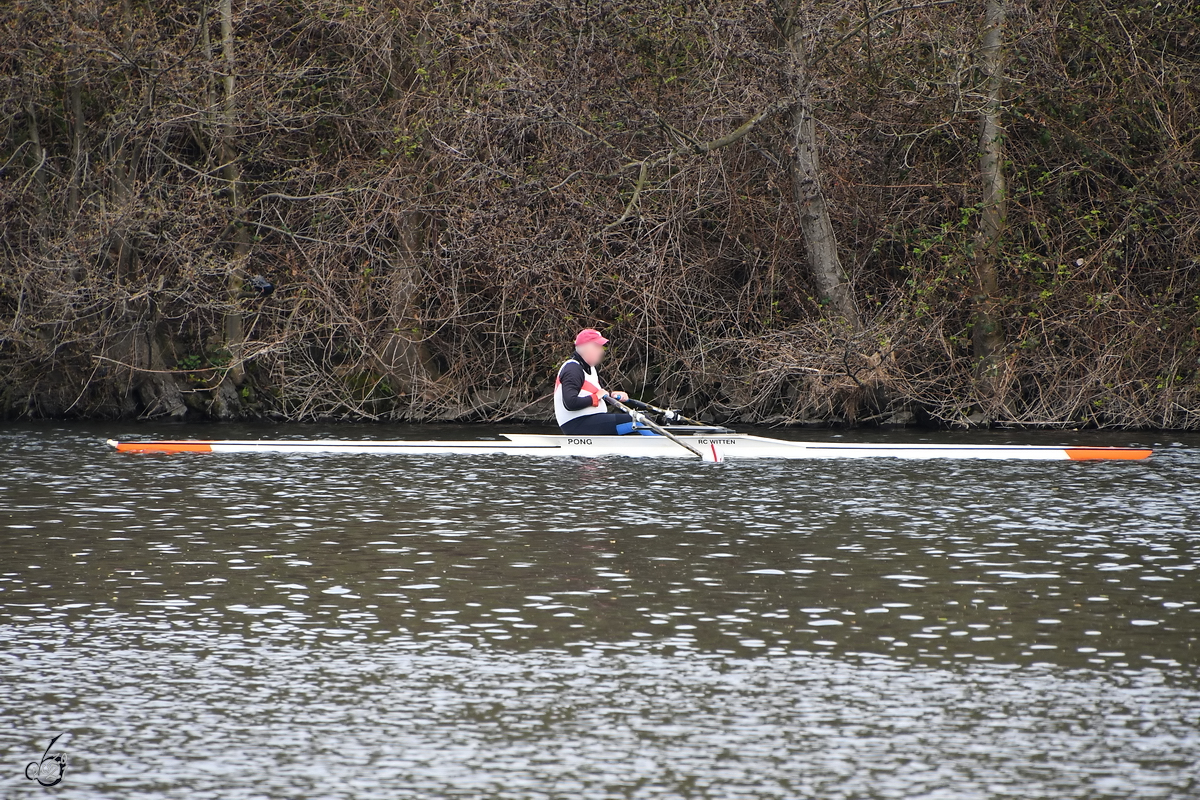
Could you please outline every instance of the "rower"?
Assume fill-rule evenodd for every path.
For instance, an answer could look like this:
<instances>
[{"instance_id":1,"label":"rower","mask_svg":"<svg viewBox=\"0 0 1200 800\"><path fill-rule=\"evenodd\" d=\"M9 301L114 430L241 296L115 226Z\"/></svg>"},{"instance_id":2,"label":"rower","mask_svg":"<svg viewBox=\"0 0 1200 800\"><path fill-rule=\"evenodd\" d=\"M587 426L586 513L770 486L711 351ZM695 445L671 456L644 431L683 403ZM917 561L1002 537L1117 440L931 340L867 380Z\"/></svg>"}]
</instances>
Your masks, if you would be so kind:
<instances>
[{"instance_id":1,"label":"rower","mask_svg":"<svg viewBox=\"0 0 1200 800\"><path fill-rule=\"evenodd\" d=\"M573 436L587 436L627 434L634 430L634 419L628 414L610 412L603 398L610 393L603 389L596 369L604 354L604 347L609 341L594 329L588 328L579 332L575 339L575 354L560 366L555 384L554 403L556 420L564 433ZM611 392L612 398L623 402L629 398L622 392Z\"/></svg>"}]
</instances>

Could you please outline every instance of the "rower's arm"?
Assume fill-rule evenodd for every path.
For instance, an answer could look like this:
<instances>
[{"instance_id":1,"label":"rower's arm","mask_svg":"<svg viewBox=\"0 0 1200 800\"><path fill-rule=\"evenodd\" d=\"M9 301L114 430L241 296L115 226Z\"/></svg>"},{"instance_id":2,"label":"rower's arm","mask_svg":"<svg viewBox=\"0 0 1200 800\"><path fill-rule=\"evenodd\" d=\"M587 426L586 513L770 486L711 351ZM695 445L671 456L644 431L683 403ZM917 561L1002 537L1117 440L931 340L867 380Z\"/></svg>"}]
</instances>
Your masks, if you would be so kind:
<instances>
[{"instance_id":1,"label":"rower's arm","mask_svg":"<svg viewBox=\"0 0 1200 800\"><path fill-rule=\"evenodd\" d=\"M580 396L584 381L584 373L582 367L574 362L565 366L560 375L564 407L570 411L577 411L598 405L598 399L590 395Z\"/></svg>"}]
</instances>

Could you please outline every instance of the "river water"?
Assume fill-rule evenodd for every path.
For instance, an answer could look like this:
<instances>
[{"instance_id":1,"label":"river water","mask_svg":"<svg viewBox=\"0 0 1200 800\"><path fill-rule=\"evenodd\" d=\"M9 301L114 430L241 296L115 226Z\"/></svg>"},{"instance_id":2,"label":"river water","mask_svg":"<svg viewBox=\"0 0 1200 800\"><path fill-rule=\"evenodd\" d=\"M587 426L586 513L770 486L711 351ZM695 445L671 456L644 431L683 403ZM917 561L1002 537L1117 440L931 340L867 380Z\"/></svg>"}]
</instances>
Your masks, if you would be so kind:
<instances>
[{"instance_id":1,"label":"river water","mask_svg":"<svg viewBox=\"0 0 1200 800\"><path fill-rule=\"evenodd\" d=\"M496 456L141 455L110 452L104 438L472 438L494 432L477 427L253 426L10 425L0 430L0 796L25 796L37 787L20 772L57 733L68 766L57 797L236 798L1200 798L1200 437L1173 433L1054 433L774 432L788 438L904 441L1141 444L1159 448L1148 462L695 462L622 459L526 459Z\"/></svg>"}]
</instances>

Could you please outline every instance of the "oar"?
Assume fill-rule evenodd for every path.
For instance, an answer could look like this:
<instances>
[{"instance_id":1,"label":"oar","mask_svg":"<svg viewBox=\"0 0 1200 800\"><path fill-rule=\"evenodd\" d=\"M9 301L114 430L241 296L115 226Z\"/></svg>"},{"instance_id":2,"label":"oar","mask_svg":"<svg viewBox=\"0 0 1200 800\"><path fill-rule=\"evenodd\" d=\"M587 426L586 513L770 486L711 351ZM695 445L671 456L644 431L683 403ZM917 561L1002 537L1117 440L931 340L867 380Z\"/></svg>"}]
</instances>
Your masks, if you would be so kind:
<instances>
[{"instance_id":1,"label":"oar","mask_svg":"<svg viewBox=\"0 0 1200 800\"><path fill-rule=\"evenodd\" d=\"M667 438L707 462L715 463L723 461L723 456L714 445L709 444L707 452L685 442L661 426L639 414L625 404L609 395L604 395L604 400L611 403L637 420L643 421L652 431Z\"/></svg>"},{"instance_id":2,"label":"oar","mask_svg":"<svg viewBox=\"0 0 1200 800\"><path fill-rule=\"evenodd\" d=\"M701 422L682 415L677 411L661 408L648 403L630 398L627 402L630 406L646 411L652 411L661 414L665 414L669 413L674 414L676 418L687 424L696 426L707 427L710 423Z\"/></svg>"}]
</instances>

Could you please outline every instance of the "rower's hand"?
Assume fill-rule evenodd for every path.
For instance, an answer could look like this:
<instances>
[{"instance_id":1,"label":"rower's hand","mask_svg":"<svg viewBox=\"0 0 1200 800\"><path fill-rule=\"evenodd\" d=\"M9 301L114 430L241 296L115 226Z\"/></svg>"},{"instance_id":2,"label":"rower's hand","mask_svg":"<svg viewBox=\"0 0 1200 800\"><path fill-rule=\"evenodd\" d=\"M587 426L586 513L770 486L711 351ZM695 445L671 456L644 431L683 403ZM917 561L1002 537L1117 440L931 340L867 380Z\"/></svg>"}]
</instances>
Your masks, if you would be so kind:
<instances>
[{"instance_id":1,"label":"rower's hand","mask_svg":"<svg viewBox=\"0 0 1200 800\"><path fill-rule=\"evenodd\" d=\"M624 402L628 400L628 395L623 392L618 391L616 392L612 392L610 393L613 399L618 400L616 401Z\"/></svg>"}]
</instances>

